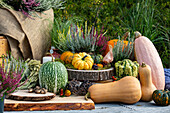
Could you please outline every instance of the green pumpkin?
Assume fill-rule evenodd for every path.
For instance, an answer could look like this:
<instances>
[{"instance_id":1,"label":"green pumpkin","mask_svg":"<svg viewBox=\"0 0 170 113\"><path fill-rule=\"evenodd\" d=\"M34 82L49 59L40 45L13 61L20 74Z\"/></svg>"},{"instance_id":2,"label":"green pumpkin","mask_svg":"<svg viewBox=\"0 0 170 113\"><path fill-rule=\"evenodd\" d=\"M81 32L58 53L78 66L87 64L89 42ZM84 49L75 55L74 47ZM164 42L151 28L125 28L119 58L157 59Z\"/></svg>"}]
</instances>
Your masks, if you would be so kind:
<instances>
[{"instance_id":1,"label":"green pumpkin","mask_svg":"<svg viewBox=\"0 0 170 113\"><path fill-rule=\"evenodd\" d=\"M120 79L126 76L132 76L137 77L138 75L138 71L139 65L136 61L132 62L132 61L128 59L124 59L124 60L116 62L115 64L115 68L116 76L119 80Z\"/></svg>"},{"instance_id":2,"label":"green pumpkin","mask_svg":"<svg viewBox=\"0 0 170 113\"><path fill-rule=\"evenodd\" d=\"M170 91L166 90L155 90L152 95L152 97L154 101L157 105L165 106L170 105Z\"/></svg>"},{"instance_id":3,"label":"green pumpkin","mask_svg":"<svg viewBox=\"0 0 170 113\"><path fill-rule=\"evenodd\" d=\"M66 68L62 63L58 62L47 62L45 63L44 63L41 67L39 71L39 83L42 88L46 88L49 92L58 93L60 88L65 88L66 85L68 81L68 74Z\"/></svg>"},{"instance_id":4,"label":"green pumpkin","mask_svg":"<svg viewBox=\"0 0 170 113\"><path fill-rule=\"evenodd\" d=\"M98 64L102 63L103 59L103 56L101 54L93 55L95 54L91 55L91 56L94 61L94 63Z\"/></svg>"}]
</instances>

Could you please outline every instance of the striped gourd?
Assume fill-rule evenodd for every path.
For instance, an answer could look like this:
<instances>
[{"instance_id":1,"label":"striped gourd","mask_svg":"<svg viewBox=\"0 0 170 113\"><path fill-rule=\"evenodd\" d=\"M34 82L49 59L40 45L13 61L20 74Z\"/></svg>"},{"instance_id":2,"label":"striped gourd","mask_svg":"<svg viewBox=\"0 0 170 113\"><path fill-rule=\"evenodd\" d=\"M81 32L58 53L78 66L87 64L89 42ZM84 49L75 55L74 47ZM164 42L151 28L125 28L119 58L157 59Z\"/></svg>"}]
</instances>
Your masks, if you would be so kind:
<instances>
[{"instance_id":1,"label":"striped gourd","mask_svg":"<svg viewBox=\"0 0 170 113\"><path fill-rule=\"evenodd\" d=\"M64 88L66 85L68 81L68 75L67 71L65 67L62 63L58 62L47 62L43 64L40 69L39 74L39 83L42 88L46 88L49 92L58 93L60 88Z\"/></svg>"},{"instance_id":2,"label":"striped gourd","mask_svg":"<svg viewBox=\"0 0 170 113\"><path fill-rule=\"evenodd\" d=\"M132 76L137 77L138 73L139 64L135 61L133 63L132 61L128 59L123 59L125 60L119 61L115 63L116 75L119 79L124 77L127 76Z\"/></svg>"}]
</instances>

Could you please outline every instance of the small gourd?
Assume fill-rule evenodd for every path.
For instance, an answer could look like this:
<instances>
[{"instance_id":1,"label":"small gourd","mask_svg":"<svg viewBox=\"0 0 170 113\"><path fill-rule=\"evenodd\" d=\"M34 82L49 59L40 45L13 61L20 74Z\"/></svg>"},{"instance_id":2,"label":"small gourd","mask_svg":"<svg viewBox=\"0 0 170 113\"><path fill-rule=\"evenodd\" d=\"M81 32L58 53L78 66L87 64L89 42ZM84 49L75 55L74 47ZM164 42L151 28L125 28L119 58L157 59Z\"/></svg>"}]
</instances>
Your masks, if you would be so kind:
<instances>
[{"instance_id":1,"label":"small gourd","mask_svg":"<svg viewBox=\"0 0 170 113\"><path fill-rule=\"evenodd\" d=\"M144 101L151 101L152 99L152 95L153 93L156 89L155 85L152 83L151 69L149 65L148 65L143 62L141 66L139 68L140 82L141 84L142 96L141 100Z\"/></svg>"},{"instance_id":2,"label":"small gourd","mask_svg":"<svg viewBox=\"0 0 170 113\"><path fill-rule=\"evenodd\" d=\"M66 51L62 53L60 57L60 59L66 63L66 64L70 64L72 61L74 53L73 55L73 53L69 51Z\"/></svg>"},{"instance_id":3,"label":"small gourd","mask_svg":"<svg viewBox=\"0 0 170 113\"><path fill-rule=\"evenodd\" d=\"M103 68L103 65L102 64L98 64L96 65L100 68Z\"/></svg>"},{"instance_id":4,"label":"small gourd","mask_svg":"<svg viewBox=\"0 0 170 113\"><path fill-rule=\"evenodd\" d=\"M103 56L100 54L95 54L97 55L92 54L91 56L94 61L94 63L99 64L100 62L101 64L103 60Z\"/></svg>"},{"instance_id":5,"label":"small gourd","mask_svg":"<svg viewBox=\"0 0 170 113\"><path fill-rule=\"evenodd\" d=\"M132 76L137 77L138 75L138 69L139 65L136 61L132 62L132 61L128 59L124 59L124 60L116 62L115 65L116 76L118 79L122 78L126 76Z\"/></svg>"},{"instance_id":6,"label":"small gourd","mask_svg":"<svg viewBox=\"0 0 170 113\"><path fill-rule=\"evenodd\" d=\"M79 70L84 70L82 69L87 70L93 69L92 68L94 62L90 55L84 52L79 52L81 53L75 53L72 61L72 65L75 66L73 67Z\"/></svg>"},{"instance_id":7,"label":"small gourd","mask_svg":"<svg viewBox=\"0 0 170 113\"><path fill-rule=\"evenodd\" d=\"M67 89L66 91L65 89L65 96L68 97L71 95L71 91Z\"/></svg>"},{"instance_id":8,"label":"small gourd","mask_svg":"<svg viewBox=\"0 0 170 113\"><path fill-rule=\"evenodd\" d=\"M153 93L152 97L154 101L157 105L165 106L170 105L170 91L166 90L155 90Z\"/></svg>"}]
</instances>

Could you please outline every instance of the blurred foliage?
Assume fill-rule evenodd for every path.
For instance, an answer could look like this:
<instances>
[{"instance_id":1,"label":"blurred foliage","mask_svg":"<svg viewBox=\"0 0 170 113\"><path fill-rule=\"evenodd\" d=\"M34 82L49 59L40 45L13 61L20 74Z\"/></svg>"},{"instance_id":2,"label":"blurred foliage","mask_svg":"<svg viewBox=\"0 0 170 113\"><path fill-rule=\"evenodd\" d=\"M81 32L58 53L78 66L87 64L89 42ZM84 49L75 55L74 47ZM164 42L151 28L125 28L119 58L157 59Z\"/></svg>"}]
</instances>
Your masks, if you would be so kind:
<instances>
[{"instance_id":1,"label":"blurred foliage","mask_svg":"<svg viewBox=\"0 0 170 113\"><path fill-rule=\"evenodd\" d=\"M83 25L84 22L87 21L89 25L94 26L98 28L97 30L99 31L103 28L108 31L107 32L105 36L110 36L108 37L115 38L119 36L120 35L121 36L127 31L133 32L136 30L140 31L141 33L151 39L158 51L162 60L164 67L169 68L170 68L170 59L169 61L170 54L169 33L170 17L169 13L170 9L170 1L168 0L113 0L67 0L64 5L66 9L58 9L54 10L55 16L56 18L60 18L62 21L66 21L72 18L74 18L74 22ZM138 11L135 10L138 9Z\"/></svg>"}]
</instances>

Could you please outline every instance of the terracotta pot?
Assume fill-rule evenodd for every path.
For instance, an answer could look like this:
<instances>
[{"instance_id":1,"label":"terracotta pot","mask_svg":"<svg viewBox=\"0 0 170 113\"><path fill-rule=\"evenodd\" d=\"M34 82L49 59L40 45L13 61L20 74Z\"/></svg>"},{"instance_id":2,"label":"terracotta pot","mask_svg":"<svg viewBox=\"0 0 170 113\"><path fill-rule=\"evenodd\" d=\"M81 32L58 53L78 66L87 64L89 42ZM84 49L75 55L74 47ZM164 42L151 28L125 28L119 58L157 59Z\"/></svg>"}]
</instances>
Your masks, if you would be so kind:
<instances>
[{"instance_id":1,"label":"terracotta pot","mask_svg":"<svg viewBox=\"0 0 170 113\"><path fill-rule=\"evenodd\" d=\"M4 99L5 95L4 97L0 98L0 113L3 113L4 111L4 101L5 97Z\"/></svg>"}]
</instances>

